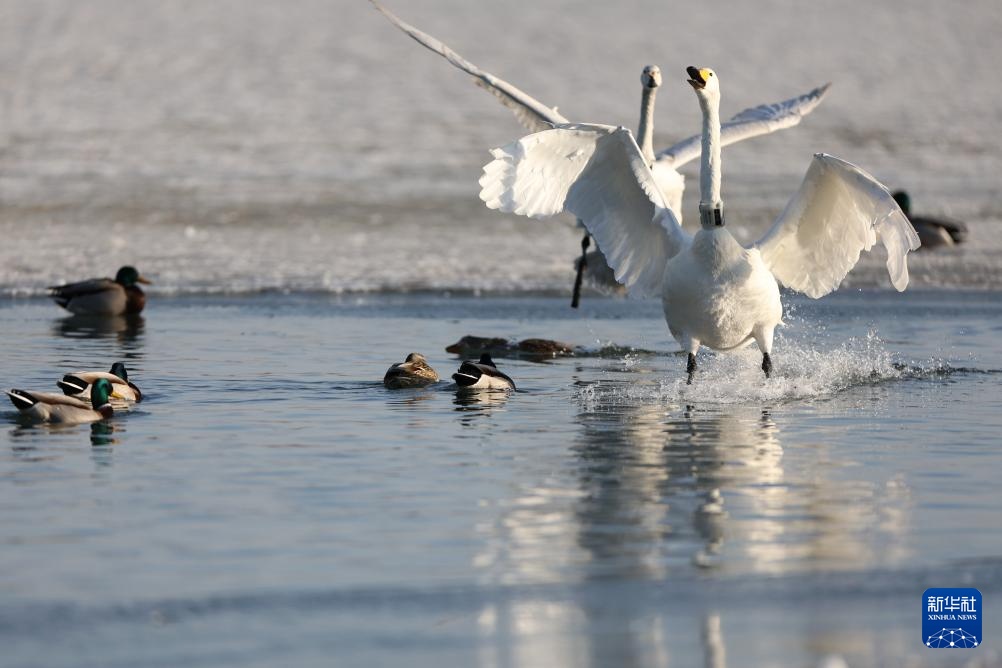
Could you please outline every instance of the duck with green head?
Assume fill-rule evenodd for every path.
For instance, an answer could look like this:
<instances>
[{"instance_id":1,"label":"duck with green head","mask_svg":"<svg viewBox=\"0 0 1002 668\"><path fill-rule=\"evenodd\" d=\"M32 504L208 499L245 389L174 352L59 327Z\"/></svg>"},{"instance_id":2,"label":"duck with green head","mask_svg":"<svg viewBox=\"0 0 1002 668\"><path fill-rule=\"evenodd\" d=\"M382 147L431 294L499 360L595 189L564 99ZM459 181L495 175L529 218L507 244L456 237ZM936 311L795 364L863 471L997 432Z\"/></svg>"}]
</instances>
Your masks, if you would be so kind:
<instances>
[{"instance_id":1,"label":"duck with green head","mask_svg":"<svg viewBox=\"0 0 1002 668\"><path fill-rule=\"evenodd\" d=\"M58 424L76 424L100 421L112 417L113 409L110 402L111 398L120 398L113 389L111 382L101 377L92 386L89 404L79 399L58 394L37 392L13 389L6 392L14 405L22 415L36 422L44 422Z\"/></svg>"},{"instance_id":2,"label":"duck with green head","mask_svg":"<svg viewBox=\"0 0 1002 668\"><path fill-rule=\"evenodd\" d=\"M128 372L123 362L115 362L109 372L97 371L84 371L67 374L56 384L66 396L71 396L82 400L89 398L93 384L99 379L104 379L111 383L115 394L125 402L142 402L143 396L139 388L129 380Z\"/></svg>"},{"instance_id":3,"label":"duck with green head","mask_svg":"<svg viewBox=\"0 0 1002 668\"><path fill-rule=\"evenodd\" d=\"M114 279L106 278L97 278L48 288L51 296L57 304L75 314L88 315L111 315L134 314L142 311L146 301L145 294L137 284L150 284L133 266L123 266L118 271Z\"/></svg>"},{"instance_id":4,"label":"duck with green head","mask_svg":"<svg viewBox=\"0 0 1002 668\"><path fill-rule=\"evenodd\" d=\"M953 246L964 242L968 235L968 227L963 221L943 216L927 216L913 215L910 195L905 191L899 190L893 193L893 197L913 226L918 235L921 242L920 251L932 250L936 248Z\"/></svg>"}]
</instances>

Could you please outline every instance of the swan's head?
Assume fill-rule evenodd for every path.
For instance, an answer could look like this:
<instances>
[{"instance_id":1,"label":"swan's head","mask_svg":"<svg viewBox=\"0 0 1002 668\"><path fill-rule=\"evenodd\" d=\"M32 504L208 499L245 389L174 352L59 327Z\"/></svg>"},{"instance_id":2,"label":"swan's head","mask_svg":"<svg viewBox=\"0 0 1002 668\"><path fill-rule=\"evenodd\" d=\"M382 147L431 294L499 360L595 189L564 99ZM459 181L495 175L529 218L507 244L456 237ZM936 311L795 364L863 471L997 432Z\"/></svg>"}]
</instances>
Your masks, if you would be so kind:
<instances>
[{"instance_id":1,"label":"swan's head","mask_svg":"<svg viewBox=\"0 0 1002 668\"><path fill-rule=\"evenodd\" d=\"M714 71L708 68L697 68L689 65L686 70L689 77L688 81L699 97L707 97L713 95L719 95L719 84L718 79Z\"/></svg>"},{"instance_id":2,"label":"swan's head","mask_svg":"<svg viewBox=\"0 0 1002 668\"><path fill-rule=\"evenodd\" d=\"M642 84L645 89L655 89L661 86L662 80L660 68L656 65L648 65L643 70L641 78Z\"/></svg>"}]
</instances>

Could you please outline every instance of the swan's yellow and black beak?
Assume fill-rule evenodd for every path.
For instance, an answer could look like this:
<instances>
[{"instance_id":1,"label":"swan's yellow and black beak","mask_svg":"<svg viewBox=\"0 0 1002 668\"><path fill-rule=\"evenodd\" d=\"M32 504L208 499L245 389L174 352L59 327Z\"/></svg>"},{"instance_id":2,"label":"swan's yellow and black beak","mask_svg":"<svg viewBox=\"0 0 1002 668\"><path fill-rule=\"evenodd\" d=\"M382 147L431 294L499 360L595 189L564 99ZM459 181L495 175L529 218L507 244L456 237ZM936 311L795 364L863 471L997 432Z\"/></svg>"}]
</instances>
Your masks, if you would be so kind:
<instances>
[{"instance_id":1,"label":"swan's yellow and black beak","mask_svg":"<svg viewBox=\"0 0 1002 668\"><path fill-rule=\"evenodd\" d=\"M698 90L704 88L707 82L707 70L705 69L701 70L689 65L686 69L686 71L689 76L688 82L693 86L693 88Z\"/></svg>"}]
</instances>

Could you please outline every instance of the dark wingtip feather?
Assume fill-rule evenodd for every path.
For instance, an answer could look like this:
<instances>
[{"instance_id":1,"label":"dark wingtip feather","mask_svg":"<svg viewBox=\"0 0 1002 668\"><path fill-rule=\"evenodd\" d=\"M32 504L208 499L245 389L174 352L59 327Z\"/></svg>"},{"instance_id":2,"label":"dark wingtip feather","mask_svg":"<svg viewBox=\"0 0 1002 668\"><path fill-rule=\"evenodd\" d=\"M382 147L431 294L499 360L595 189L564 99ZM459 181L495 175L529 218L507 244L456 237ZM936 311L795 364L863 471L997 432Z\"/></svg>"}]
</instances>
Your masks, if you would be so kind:
<instances>
[{"instance_id":1,"label":"dark wingtip feather","mask_svg":"<svg viewBox=\"0 0 1002 668\"><path fill-rule=\"evenodd\" d=\"M74 396L83 392L89 384L77 377L71 374L66 374L61 381L57 381L57 385L63 392L66 396Z\"/></svg>"},{"instance_id":2,"label":"dark wingtip feather","mask_svg":"<svg viewBox=\"0 0 1002 668\"><path fill-rule=\"evenodd\" d=\"M473 364L469 362L463 362L458 370L452 377L455 382L461 387L467 387L472 385L479 381L483 372Z\"/></svg>"},{"instance_id":3,"label":"dark wingtip feather","mask_svg":"<svg viewBox=\"0 0 1002 668\"><path fill-rule=\"evenodd\" d=\"M26 410L38 402L32 396L24 391L16 389L12 389L6 392L13 404L18 410Z\"/></svg>"},{"instance_id":4,"label":"dark wingtip feather","mask_svg":"<svg viewBox=\"0 0 1002 668\"><path fill-rule=\"evenodd\" d=\"M476 383L479 379L465 374L461 374L457 372L452 377L455 382L461 387L468 387Z\"/></svg>"}]
</instances>

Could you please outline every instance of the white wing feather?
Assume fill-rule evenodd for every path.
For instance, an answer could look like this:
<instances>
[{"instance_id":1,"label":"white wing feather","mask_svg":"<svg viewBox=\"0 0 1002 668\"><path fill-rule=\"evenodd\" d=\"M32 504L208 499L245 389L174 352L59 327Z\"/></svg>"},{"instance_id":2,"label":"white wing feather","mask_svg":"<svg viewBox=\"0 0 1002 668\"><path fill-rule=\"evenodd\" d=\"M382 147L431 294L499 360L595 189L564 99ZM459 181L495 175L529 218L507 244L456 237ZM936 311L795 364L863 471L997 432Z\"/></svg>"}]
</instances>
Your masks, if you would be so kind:
<instances>
[{"instance_id":1,"label":"white wing feather","mask_svg":"<svg viewBox=\"0 0 1002 668\"><path fill-rule=\"evenodd\" d=\"M826 95L831 83L813 89L805 94L773 104L765 104L742 111L721 125L721 147L746 139L795 126L800 123L803 117L812 112ZM677 168L701 155L701 134L696 134L656 154L655 165L663 163Z\"/></svg>"},{"instance_id":2,"label":"white wing feather","mask_svg":"<svg viewBox=\"0 0 1002 668\"><path fill-rule=\"evenodd\" d=\"M553 108L547 106L511 84L480 68L467 60L436 38L406 23L375 0L370 0L374 6L396 26L419 43L448 60L451 64L471 75L475 83L495 96L500 102L511 110L522 125L532 131L544 130L556 124L562 124L570 122Z\"/></svg>"},{"instance_id":3,"label":"white wing feather","mask_svg":"<svg viewBox=\"0 0 1002 668\"><path fill-rule=\"evenodd\" d=\"M567 210L581 219L605 256L617 279L635 296L661 296L665 264L690 241L664 200L632 135L628 129L602 125L579 124L562 126L527 136L502 148L491 150L495 160L484 167L480 196L490 208L542 219Z\"/></svg>"},{"instance_id":4,"label":"white wing feather","mask_svg":"<svg viewBox=\"0 0 1002 668\"><path fill-rule=\"evenodd\" d=\"M892 284L901 292L908 285L907 253L918 248L920 244L917 234L887 189L869 174L852 164L830 155L819 153L814 158L798 191L764 237L756 244L766 264L782 284L816 299L835 290L857 262L862 251L869 251L879 239L887 251L887 266Z\"/></svg>"}]
</instances>

